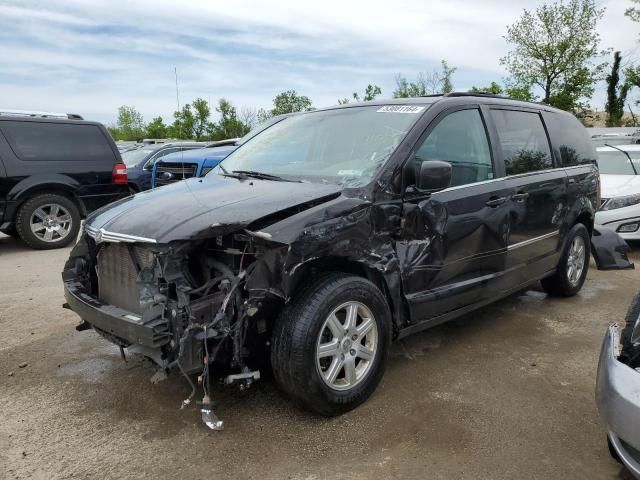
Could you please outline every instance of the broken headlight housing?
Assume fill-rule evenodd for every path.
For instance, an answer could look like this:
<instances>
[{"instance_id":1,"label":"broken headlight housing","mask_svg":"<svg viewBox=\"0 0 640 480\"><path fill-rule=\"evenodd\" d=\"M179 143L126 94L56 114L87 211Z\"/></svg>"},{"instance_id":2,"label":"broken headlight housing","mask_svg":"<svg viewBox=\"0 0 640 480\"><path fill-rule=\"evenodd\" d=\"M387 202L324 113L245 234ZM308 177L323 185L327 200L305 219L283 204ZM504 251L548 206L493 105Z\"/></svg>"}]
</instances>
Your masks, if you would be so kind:
<instances>
[{"instance_id":1,"label":"broken headlight housing","mask_svg":"<svg viewBox=\"0 0 640 480\"><path fill-rule=\"evenodd\" d=\"M610 198L601 208L602 211L612 210L626 207L638 204L640 203L640 194L632 194L634 195L623 196Z\"/></svg>"}]
</instances>

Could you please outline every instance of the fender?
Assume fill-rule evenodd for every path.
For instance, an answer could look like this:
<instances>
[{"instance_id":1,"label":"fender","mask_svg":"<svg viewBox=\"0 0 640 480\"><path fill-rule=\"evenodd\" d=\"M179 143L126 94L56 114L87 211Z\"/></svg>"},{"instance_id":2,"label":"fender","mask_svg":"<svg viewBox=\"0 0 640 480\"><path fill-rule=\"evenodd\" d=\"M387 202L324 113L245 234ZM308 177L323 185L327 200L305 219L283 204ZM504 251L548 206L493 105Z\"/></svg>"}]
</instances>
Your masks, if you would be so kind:
<instances>
[{"instance_id":1,"label":"fender","mask_svg":"<svg viewBox=\"0 0 640 480\"><path fill-rule=\"evenodd\" d=\"M12 218L15 212L21 203L29 197L31 193L36 191L57 190L65 191L71 195L77 203L83 216L87 214L83 203L76 194L81 185L78 181L69 176L62 174L50 173L52 174L44 174L32 175L23 179L12 187L7 196L7 205L6 218Z\"/></svg>"}]
</instances>

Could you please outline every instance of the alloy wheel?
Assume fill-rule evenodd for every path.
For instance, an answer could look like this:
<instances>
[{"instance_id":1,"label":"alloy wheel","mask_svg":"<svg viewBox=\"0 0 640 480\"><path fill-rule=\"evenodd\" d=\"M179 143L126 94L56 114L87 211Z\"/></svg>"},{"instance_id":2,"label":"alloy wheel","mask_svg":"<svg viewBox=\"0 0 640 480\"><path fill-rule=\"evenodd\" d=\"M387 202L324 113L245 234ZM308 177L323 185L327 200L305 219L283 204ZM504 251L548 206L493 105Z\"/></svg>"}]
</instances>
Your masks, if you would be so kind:
<instances>
[{"instance_id":1,"label":"alloy wheel","mask_svg":"<svg viewBox=\"0 0 640 480\"><path fill-rule=\"evenodd\" d=\"M363 380L371 370L378 348L378 331L375 319L370 309L360 302L351 301L340 305L330 313L320 330L316 348L316 365L321 377L327 386L335 390L347 390L352 388Z\"/></svg>"},{"instance_id":2,"label":"alloy wheel","mask_svg":"<svg viewBox=\"0 0 640 480\"><path fill-rule=\"evenodd\" d=\"M39 239L48 243L60 241L68 236L71 230L72 222L72 218L69 212L65 208L58 204L46 204L37 208L32 214L30 220L30 227L33 234Z\"/></svg>"},{"instance_id":3,"label":"alloy wheel","mask_svg":"<svg viewBox=\"0 0 640 480\"><path fill-rule=\"evenodd\" d=\"M584 239L580 236L576 235L571 243L568 254L567 263L567 276L569 283L573 286L577 285L583 272L585 266L586 250Z\"/></svg>"}]
</instances>

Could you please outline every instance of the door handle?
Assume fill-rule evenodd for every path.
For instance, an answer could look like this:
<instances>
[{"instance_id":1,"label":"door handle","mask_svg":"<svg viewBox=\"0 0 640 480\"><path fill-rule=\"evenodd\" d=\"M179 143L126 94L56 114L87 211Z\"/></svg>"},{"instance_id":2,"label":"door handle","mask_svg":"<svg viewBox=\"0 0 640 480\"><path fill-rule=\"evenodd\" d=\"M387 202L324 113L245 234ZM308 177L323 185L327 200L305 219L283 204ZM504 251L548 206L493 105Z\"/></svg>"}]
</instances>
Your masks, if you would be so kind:
<instances>
[{"instance_id":1,"label":"door handle","mask_svg":"<svg viewBox=\"0 0 640 480\"><path fill-rule=\"evenodd\" d=\"M575 184L576 182L577 181L573 178L569 178L568 180L568 184Z\"/></svg>"},{"instance_id":2,"label":"door handle","mask_svg":"<svg viewBox=\"0 0 640 480\"><path fill-rule=\"evenodd\" d=\"M521 202L525 200L529 197L529 193L525 192L519 192L511 196L512 201Z\"/></svg>"},{"instance_id":3,"label":"door handle","mask_svg":"<svg viewBox=\"0 0 640 480\"><path fill-rule=\"evenodd\" d=\"M506 197L490 197L492 198L485 203L485 204L490 207L494 208L506 202Z\"/></svg>"}]
</instances>

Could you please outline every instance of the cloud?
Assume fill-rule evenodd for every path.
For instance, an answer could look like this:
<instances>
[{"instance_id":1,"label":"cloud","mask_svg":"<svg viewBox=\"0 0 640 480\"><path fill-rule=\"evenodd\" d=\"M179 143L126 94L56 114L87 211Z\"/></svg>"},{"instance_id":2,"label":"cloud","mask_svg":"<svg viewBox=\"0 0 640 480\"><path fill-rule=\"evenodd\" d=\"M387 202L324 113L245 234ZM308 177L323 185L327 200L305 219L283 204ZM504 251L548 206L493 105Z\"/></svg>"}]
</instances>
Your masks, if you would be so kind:
<instances>
[{"instance_id":1,"label":"cloud","mask_svg":"<svg viewBox=\"0 0 640 480\"><path fill-rule=\"evenodd\" d=\"M108 1L50 0L46 2L6 0L0 6L0 106L12 108L77 112L108 123L114 120L117 107L123 104L135 105L147 119L159 114L168 119L176 107L174 67L178 69L181 101L188 101L199 96L213 101L224 96L239 106L268 107L275 93L292 88L312 98L316 106L329 105L370 83L378 83L388 97L392 92L397 71L413 78L418 72L438 68L441 58L458 68L453 82L459 90L501 79L505 74L497 60L507 51L503 36L506 25L514 21L524 7L531 8L529 0L489 0L482 2L454 0L430 4L417 0L397 0L393 2L349 1L300 2L277 0L262 2L238 0L234 2L188 1ZM640 27L624 17L624 2L604 2L608 12L600 27L603 46L622 50L631 61L640 56L637 40ZM600 87L595 100L601 102L604 96Z\"/></svg>"}]
</instances>

